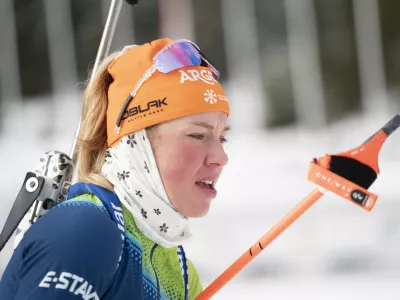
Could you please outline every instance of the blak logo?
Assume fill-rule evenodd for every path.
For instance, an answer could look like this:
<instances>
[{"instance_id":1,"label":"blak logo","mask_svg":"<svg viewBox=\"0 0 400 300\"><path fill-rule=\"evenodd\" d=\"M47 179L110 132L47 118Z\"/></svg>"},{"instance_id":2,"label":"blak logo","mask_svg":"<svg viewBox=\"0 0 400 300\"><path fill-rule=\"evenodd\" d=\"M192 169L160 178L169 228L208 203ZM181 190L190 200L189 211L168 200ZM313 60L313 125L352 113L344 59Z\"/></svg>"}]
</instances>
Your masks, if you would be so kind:
<instances>
[{"instance_id":1,"label":"blak logo","mask_svg":"<svg viewBox=\"0 0 400 300\"><path fill-rule=\"evenodd\" d=\"M148 102L146 106L147 107L142 108L140 105L136 106L133 107L128 110L125 111L122 117L122 120L124 120L128 118L148 111L152 108L160 108L169 104L166 102L167 98L166 97L162 99L153 100Z\"/></svg>"},{"instance_id":2,"label":"blak logo","mask_svg":"<svg viewBox=\"0 0 400 300\"><path fill-rule=\"evenodd\" d=\"M78 296L80 295L84 300L100 300L96 291L92 291L94 287L88 283L84 278L78 276L67 272L63 272L57 277L57 273L54 271L49 271L42 280L39 285L39 287L44 288L50 288L54 282L56 289L66 290L71 293Z\"/></svg>"},{"instance_id":3,"label":"blak logo","mask_svg":"<svg viewBox=\"0 0 400 300\"><path fill-rule=\"evenodd\" d=\"M181 78L180 82L181 84L186 82L187 81L191 81L191 82L200 80L208 84L213 85L214 85L216 81L211 71L203 69L199 72L198 70L189 70L183 71L185 70L178 70L181 74Z\"/></svg>"}]
</instances>

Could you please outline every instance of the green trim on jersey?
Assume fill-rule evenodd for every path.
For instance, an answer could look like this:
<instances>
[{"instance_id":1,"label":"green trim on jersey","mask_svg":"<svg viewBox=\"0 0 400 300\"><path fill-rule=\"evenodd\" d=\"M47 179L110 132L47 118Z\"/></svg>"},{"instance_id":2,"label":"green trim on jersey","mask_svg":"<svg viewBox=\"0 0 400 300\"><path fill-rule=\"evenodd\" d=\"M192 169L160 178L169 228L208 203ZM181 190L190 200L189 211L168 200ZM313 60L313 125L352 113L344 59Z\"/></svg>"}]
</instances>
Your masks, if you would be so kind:
<instances>
[{"instance_id":1,"label":"green trim on jersey","mask_svg":"<svg viewBox=\"0 0 400 300\"><path fill-rule=\"evenodd\" d=\"M132 243L141 245L142 266L143 276L154 283L158 280L160 287L161 295L165 295L167 299L184 299L185 290L183 277L178 255L177 256L178 247L167 248L159 245L155 248L151 261L151 251L155 243L144 235L138 228L129 210L121 203L125 223L124 227L126 235ZM202 287L199 276L192 262L187 258L189 282L189 300L195 299L202 292ZM105 209L100 199L96 196L92 194L84 194L67 201L86 201L90 202L98 207L103 211Z\"/></svg>"}]
</instances>

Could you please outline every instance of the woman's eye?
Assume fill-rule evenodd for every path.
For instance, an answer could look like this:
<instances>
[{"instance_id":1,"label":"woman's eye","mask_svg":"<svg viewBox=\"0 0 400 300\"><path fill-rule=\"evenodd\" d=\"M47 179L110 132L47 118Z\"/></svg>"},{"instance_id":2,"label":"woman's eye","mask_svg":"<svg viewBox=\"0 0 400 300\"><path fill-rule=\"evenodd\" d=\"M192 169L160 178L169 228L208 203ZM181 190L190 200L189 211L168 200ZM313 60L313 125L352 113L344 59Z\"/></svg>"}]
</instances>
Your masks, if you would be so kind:
<instances>
[{"instance_id":1,"label":"woman's eye","mask_svg":"<svg viewBox=\"0 0 400 300\"><path fill-rule=\"evenodd\" d=\"M220 142L222 143L226 143L228 141L227 138L223 137L220 137Z\"/></svg>"},{"instance_id":2,"label":"woman's eye","mask_svg":"<svg viewBox=\"0 0 400 300\"><path fill-rule=\"evenodd\" d=\"M197 140L203 140L205 137L205 135L203 134L189 134L188 136ZM220 137L219 139L222 144L227 142L228 141L227 138L223 137Z\"/></svg>"},{"instance_id":3,"label":"woman's eye","mask_svg":"<svg viewBox=\"0 0 400 300\"><path fill-rule=\"evenodd\" d=\"M204 137L204 135L202 134L192 134L188 135L188 136L198 140L202 140Z\"/></svg>"}]
</instances>

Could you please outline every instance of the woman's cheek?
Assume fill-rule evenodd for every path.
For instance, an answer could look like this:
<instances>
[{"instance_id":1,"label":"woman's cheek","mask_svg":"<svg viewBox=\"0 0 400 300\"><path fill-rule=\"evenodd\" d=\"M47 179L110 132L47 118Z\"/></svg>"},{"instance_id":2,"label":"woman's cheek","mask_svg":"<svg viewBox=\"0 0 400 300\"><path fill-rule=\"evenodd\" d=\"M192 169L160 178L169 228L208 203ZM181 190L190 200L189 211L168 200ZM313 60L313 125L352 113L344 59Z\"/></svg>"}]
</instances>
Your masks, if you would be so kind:
<instances>
[{"instance_id":1,"label":"woman's cheek","mask_svg":"<svg viewBox=\"0 0 400 300\"><path fill-rule=\"evenodd\" d=\"M172 183L181 184L185 180L192 180L194 176L197 171L201 166L204 160L203 161L200 154L199 156L199 147L190 143L181 143L173 146L173 150L167 159L168 166L165 171L164 175L165 179Z\"/></svg>"}]
</instances>

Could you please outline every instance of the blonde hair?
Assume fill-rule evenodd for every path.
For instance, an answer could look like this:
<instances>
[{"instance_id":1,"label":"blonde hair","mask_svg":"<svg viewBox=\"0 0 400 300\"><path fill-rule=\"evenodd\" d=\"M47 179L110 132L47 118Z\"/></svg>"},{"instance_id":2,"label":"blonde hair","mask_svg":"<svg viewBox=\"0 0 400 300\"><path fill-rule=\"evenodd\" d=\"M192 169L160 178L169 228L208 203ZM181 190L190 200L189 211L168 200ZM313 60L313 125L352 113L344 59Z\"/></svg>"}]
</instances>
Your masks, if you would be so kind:
<instances>
[{"instance_id":1,"label":"blonde hair","mask_svg":"<svg viewBox=\"0 0 400 300\"><path fill-rule=\"evenodd\" d=\"M113 191L113 186L102 173L102 167L104 163L107 148L107 130L106 115L108 103L108 89L113 80L112 76L108 73L108 67L119 53L119 52L110 55L101 63L92 82L87 81L85 90L83 94L83 99L81 119L81 123L77 142L78 176L79 181L87 183L92 183Z\"/></svg>"}]
</instances>

